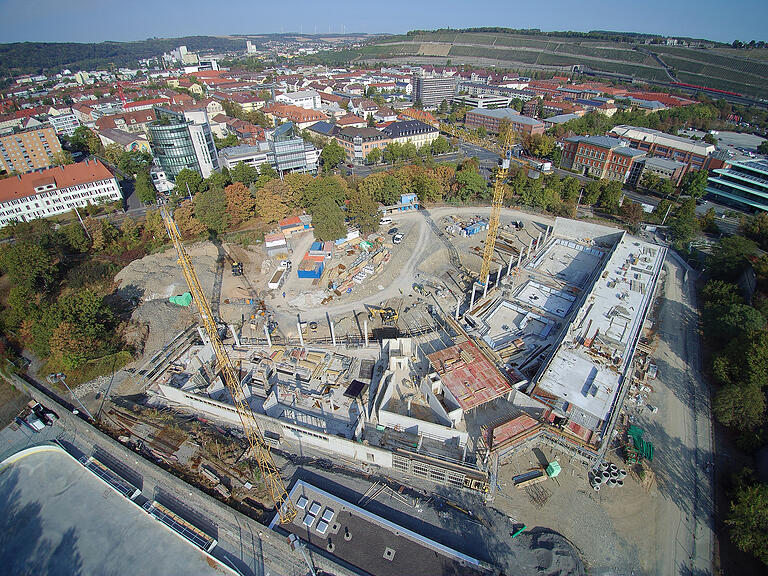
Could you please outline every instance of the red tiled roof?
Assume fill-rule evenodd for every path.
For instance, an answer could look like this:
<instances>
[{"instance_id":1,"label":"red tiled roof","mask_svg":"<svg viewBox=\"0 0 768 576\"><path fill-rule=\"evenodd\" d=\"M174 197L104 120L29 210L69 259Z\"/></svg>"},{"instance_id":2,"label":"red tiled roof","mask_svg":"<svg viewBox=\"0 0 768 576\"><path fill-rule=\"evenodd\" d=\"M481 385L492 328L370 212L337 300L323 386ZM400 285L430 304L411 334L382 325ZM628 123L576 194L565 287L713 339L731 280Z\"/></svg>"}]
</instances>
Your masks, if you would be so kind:
<instances>
[{"instance_id":1,"label":"red tiled roof","mask_svg":"<svg viewBox=\"0 0 768 576\"><path fill-rule=\"evenodd\" d=\"M28 197L35 194L34 188L46 184L55 183L57 189L108 179L113 177L112 173L101 163L97 159L78 163L50 168L39 172L34 172L0 180L0 203Z\"/></svg>"},{"instance_id":2,"label":"red tiled roof","mask_svg":"<svg viewBox=\"0 0 768 576\"><path fill-rule=\"evenodd\" d=\"M170 99L166 97L161 97L159 98L149 99L130 102L124 104L123 107L126 111L130 111L133 108L144 106L152 106L156 104L162 104L170 102Z\"/></svg>"}]
</instances>

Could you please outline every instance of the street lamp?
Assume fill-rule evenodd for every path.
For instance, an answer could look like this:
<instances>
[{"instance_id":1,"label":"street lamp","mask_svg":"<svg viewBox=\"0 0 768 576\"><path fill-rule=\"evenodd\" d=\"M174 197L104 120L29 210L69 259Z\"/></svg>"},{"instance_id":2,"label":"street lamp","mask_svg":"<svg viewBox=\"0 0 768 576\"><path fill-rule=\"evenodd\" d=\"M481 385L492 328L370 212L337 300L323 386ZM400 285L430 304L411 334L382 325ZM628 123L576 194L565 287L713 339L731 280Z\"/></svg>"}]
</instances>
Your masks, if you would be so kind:
<instances>
[{"instance_id":1,"label":"street lamp","mask_svg":"<svg viewBox=\"0 0 768 576\"><path fill-rule=\"evenodd\" d=\"M59 373L54 376L54 381L58 381L62 383L67 389L80 407L87 415L91 420L95 420L92 415L82 403L72 390L66 383L66 375L63 373Z\"/></svg>"}]
</instances>

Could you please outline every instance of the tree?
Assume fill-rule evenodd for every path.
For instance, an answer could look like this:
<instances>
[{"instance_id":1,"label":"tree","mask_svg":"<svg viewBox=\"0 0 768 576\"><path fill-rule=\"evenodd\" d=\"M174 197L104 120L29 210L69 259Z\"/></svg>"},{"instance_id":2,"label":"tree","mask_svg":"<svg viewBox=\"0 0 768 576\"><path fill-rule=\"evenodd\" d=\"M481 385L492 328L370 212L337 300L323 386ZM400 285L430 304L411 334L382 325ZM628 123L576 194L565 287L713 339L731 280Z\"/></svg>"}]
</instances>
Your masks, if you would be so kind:
<instances>
[{"instance_id":1,"label":"tree","mask_svg":"<svg viewBox=\"0 0 768 576\"><path fill-rule=\"evenodd\" d=\"M322 241L331 241L345 236L347 232L347 228L344 221L344 215L338 203L332 199L327 197L321 197L310 207L309 211L312 216L312 222L315 238Z\"/></svg>"},{"instance_id":2,"label":"tree","mask_svg":"<svg viewBox=\"0 0 768 576\"><path fill-rule=\"evenodd\" d=\"M378 227L380 218L378 203L374 200L372 196L362 191L358 188L357 190L350 190L348 193L347 216L352 223L364 234L368 234L376 231Z\"/></svg>"},{"instance_id":3,"label":"tree","mask_svg":"<svg viewBox=\"0 0 768 576\"><path fill-rule=\"evenodd\" d=\"M314 178L305 189L300 201L301 206L308 209L320 199L328 199L340 206L344 203L347 195L347 184L341 177L337 175L326 177Z\"/></svg>"},{"instance_id":4,"label":"tree","mask_svg":"<svg viewBox=\"0 0 768 576\"><path fill-rule=\"evenodd\" d=\"M82 226L78 222L66 225L61 227L60 231L67 247L71 252L82 253L87 252L90 247L90 240L87 236Z\"/></svg>"},{"instance_id":5,"label":"tree","mask_svg":"<svg viewBox=\"0 0 768 576\"><path fill-rule=\"evenodd\" d=\"M672 237L677 244L681 244L689 242L698 232L698 221L695 214L695 199L689 198L682 203L674 212L670 224L670 230Z\"/></svg>"},{"instance_id":6,"label":"tree","mask_svg":"<svg viewBox=\"0 0 768 576\"><path fill-rule=\"evenodd\" d=\"M556 141L554 138L546 134L538 134L526 138L526 147L535 157L544 158L549 156L555 147Z\"/></svg>"},{"instance_id":7,"label":"tree","mask_svg":"<svg viewBox=\"0 0 768 576\"><path fill-rule=\"evenodd\" d=\"M699 170L697 171L687 172L682 179L680 188L682 193L697 198L701 198L704 194L707 182L708 174L707 170Z\"/></svg>"},{"instance_id":8,"label":"tree","mask_svg":"<svg viewBox=\"0 0 768 576\"><path fill-rule=\"evenodd\" d=\"M206 225L201 222L195 215L194 206L191 201L185 200L178 206L174 212L174 219L181 234L188 238L194 237L203 233L206 229Z\"/></svg>"},{"instance_id":9,"label":"tree","mask_svg":"<svg viewBox=\"0 0 768 576\"><path fill-rule=\"evenodd\" d=\"M745 267L749 265L749 257L753 255L757 249L757 245L751 240L738 235L726 237L721 239L708 257L708 268L711 275L716 278L731 280L737 279Z\"/></svg>"},{"instance_id":10,"label":"tree","mask_svg":"<svg viewBox=\"0 0 768 576\"><path fill-rule=\"evenodd\" d=\"M156 201L157 195L155 188L148 173L144 172L140 172L136 178L134 190L142 204L152 204Z\"/></svg>"},{"instance_id":11,"label":"tree","mask_svg":"<svg viewBox=\"0 0 768 576\"><path fill-rule=\"evenodd\" d=\"M159 210L148 210L144 224L144 230L149 236L155 240L165 241L167 238L165 225L160 214Z\"/></svg>"},{"instance_id":12,"label":"tree","mask_svg":"<svg viewBox=\"0 0 768 576\"><path fill-rule=\"evenodd\" d=\"M210 231L216 234L221 234L227 227L229 223L229 216L227 212L227 199L223 189L214 187L197 194L194 199L194 209L195 217Z\"/></svg>"},{"instance_id":13,"label":"tree","mask_svg":"<svg viewBox=\"0 0 768 576\"><path fill-rule=\"evenodd\" d=\"M478 197L485 193L487 189L487 182L478 172L472 169L464 169L457 172L455 177L456 183L456 191L455 196L460 202L465 202Z\"/></svg>"},{"instance_id":14,"label":"tree","mask_svg":"<svg viewBox=\"0 0 768 576\"><path fill-rule=\"evenodd\" d=\"M271 180L264 185L258 192L256 196L256 205L259 214L265 222L270 223L276 222L286 217L291 213L288 205L284 199L290 195L290 189L287 183L279 180Z\"/></svg>"},{"instance_id":15,"label":"tree","mask_svg":"<svg viewBox=\"0 0 768 576\"><path fill-rule=\"evenodd\" d=\"M121 145L113 142L105 147L104 154L105 159L113 165L117 166L122 156L125 151Z\"/></svg>"},{"instance_id":16,"label":"tree","mask_svg":"<svg viewBox=\"0 0 768 576\"><path fill-rule=\"evenodd\" d=\"M583 203L587 205L591 205L595 204L598 200L601 194L602 190L602 183L598 181L591 181L587 183L583 197Z\"/></svg>"},{"instance_id":17,"label":"tree","mask_svg":"<svg viewBox=\"0 0 768 576\"><path fill-rule=\"evenodd\" d=\"M713 134L709 133L708 133L703 137L703 141L709 144L713 145L717 145L718 140L717 139Z\"/></svg>"},{"instance_id":18,"label":"tree","mask_svg":"<svg viewBox=\"0 0 768 576\"><path fill-rule=\"evenodd\" d=\"M256 201L251 195L249 190L242 182L235 182L224 189L226 200L226 209L231 221L234 226L248 220L254 216Z\"/></svg>"},{"instance_id":19,"label":"tree","mask_svg":"<svg viewBox=\"0 0 768 576\"><path fill-rule=\"evenodd\" d=\"M560 191L562 201L566 203L573 204L577 202L581 188L581 184L578 179L572 176L567 176L562 181L562 185Z\"/></svg>"},{"instance_id":20,"label":"tree","mask_svg":"<svg viewBox=\"0 0 768 576\"><path fill-rule=\"evenodd\" d=\"M378 164L381 160L382 154L381 149L377 148L373 148L366 157L366 163L372 165Z\"/></svg>"},{"instance_id":21,"label":"tree","mask_svg":"<svg viewBox=\"0 0 768 576\"><path fill-rule=\"evenodd\" d=\"M198 191L202 191L206 189L217 189L222 190L231 183L228 170L226 168L219 172L212 172L209 177L204 180L203 181Z\"/></svg>"},{"instance_id":22,"label":"tree","mask_svg":"<svg viewBox=\"0 0 768 576\"><path fill-rule=\"evenodd\" d=\"M53 156L52 160L52 164L58 166L69 165L74 163L74 159L72 154L67 151L63 150L60 152L56 152Z\"/></svg>"},{"instance_id":23,"label":"tree","mask_svg":"<svg viewBox=\"0 0 768 576\"><path fill-rule=\"evenodd\" d=\"M440 135L431 143L431 150L433 155L439 155L444 154L450 151L450 145L448 141L444 136Z\"/></svg>"},{"instance_id":24,"label":"tree","mask_svg":"<svg viewBox=\"0 0 768 576\"><path fill-rule=\"evenodd\" d=\"M375 127L376 123L372 113L368 113L367 117L366 118L366 122L368 127Z\"/></svg>"},{"instance_id":25,"label":"tree","mask_svg":"<svg viewBox=\"0 0 768 576\"><path fill-rule=\"evenodd\" d=\"M768 485L762 482L738 487L730 504L730 508L726 522L730 528L731 539L740 550L753 554L765 564L768 564Z\"/></svg>"},{"instance_id":26,"label":"tree","mask_svg":"<svg viewBox=\"0 0 768 576\"><path fill-rule=\"evenodd\" d=\"M610 181L603 184L598 203L600 209L609 214L613 214L617 212L623 194L621 182L615 181Z\"/></svg>"},{"instance_id":27,"label":"tree","mask_svg":"<svg viewBox=\"0 0 768 576\"><path fill-rule=\"evenodd\" d=\"M332 139L323 149L321 153L321 157L323 164L323 169L325 172L329 172L344 160L345 156L345 152L335 139Z\"/></svg>"},{"instance_id":28,"label":"tree","mask_svg":"<svg viewBox=\"0 0 768 576\"><path fill-rule=\"evenodd\" d=\"M421 202L434 202L439 200L442 196L442 190L439 182L433 177L424 171L420 171L412 180L409 190L416 194Z\"/></svg>"},{"instance_id":29,"label":"tree","mask_svg":"<svg viewBox=\"0 0 768 576\"><path fill-rule=\"evenodd\" d=\"M375 200L385 205L393 205L399 201L401 190L397 179L389 173L380 172L372 174L358 182L357 188L361 192L368 195Z\"/></svg>"},{"instance_id":30,"label":"tree","mask_svg":"<svg viewBox=\"0 0 768 576\"><path fill-rule=\"evenodd\" d=\"M761 154L768 155L768 140L763 140L758 146L757 151Z\"/></svg>"},{"instance_id":31,"label":"tree","mask_svg":"<svg viewBox=\"0 0 768 576\"><path fill-rule=\"evenodd\" d=\"M640 204L633 201L627 197L625 197L620 207L619 214L622 220L632 229L636 229L643 217L643 210Z\"/></svg>"},{"instance_id":32,"label":"tree","mask_svg":"<svg viewBox=\"0 0 768 576\"><path fill-rule=\"evenodd\" d=\"M70 322L61 322L54 330L49 341L50 353L50 359L55 365L67 370L74 369L94 357L99 347L99 343L95 338L82 334L78 326Z\"/></svg>"},{"instance_id":33,"label":"tree","mask_svg":"<svg viewBox=\"0 0 768 576\"><path fill-rule=\"evenodd\" d=\"M134 175L143 171L148 172L152 162L152 157L149 153L136 150L122 152L118 162L118 167L125 172Z\"/></svg>"},{"instance_id":34,"label":"tree","mask_svg":"<svg viewBox=\"0 0 768 576\"><path fill-rule=\"evenodd\" d=\"M128 216L123 221L120 227L120 234L121 240L127 249L133 249L138 245L139 239L139 229L134 219Z\"/></svg>"},{"instance_id":35,"label":"tree","mask_svg":"<svg viewBox=\"0 0 768 576\"><path fill-rule=\"evenodd\" d=\"M175 179L174 194L183 197L189 194L194 195L200 190L203 180L200 174L188 168L183 168L178 174Z\"/></svg>"},{"instance_id":36,"label":"tree","mask_svg":"<svg viewBox=\"0 0 768 576\"><path fill-rule=\"evenodd\" d=\"M70 142L77 151L93 154L98 154L103 147L99 138L91 129L85 126L79 126L75 130L70 138Z\"/></svg>"},{"instance_id":37,"label":"tree","mask_svg":"<svg viewBox=\"0 0 768 576\"><path fill-rule=\"evenodd\" d=\"M220 150L224 148L237 146L240 143L236 135L232 133L228 133L224 138L216 138L214 135L214 143L217 150Z\"/></svg>"},{"instance_id":38,"label":"tree","mask_svg":"<svg viewBox=\"0 0 768 576\"><path fill-rule=\"evenodd\" d=\"M8 275L12 285L20 286L31 293L39 290L44 292L48 290L57 274L57 267L50 255L41 244L18 241L5 246L0 254L0 268Z\"/></svg>"},{"instance_id":39,"label":"tree","mask_svg":"<svg viewBox=\"0 0 768 576\"><path fill-rule=\"evenodd\" d=\"M258 178L259 174L258 169L242 162L240 162L230 170L230 176L233 182L238 182L248 187Z\"/></svg>"}]
</instances>

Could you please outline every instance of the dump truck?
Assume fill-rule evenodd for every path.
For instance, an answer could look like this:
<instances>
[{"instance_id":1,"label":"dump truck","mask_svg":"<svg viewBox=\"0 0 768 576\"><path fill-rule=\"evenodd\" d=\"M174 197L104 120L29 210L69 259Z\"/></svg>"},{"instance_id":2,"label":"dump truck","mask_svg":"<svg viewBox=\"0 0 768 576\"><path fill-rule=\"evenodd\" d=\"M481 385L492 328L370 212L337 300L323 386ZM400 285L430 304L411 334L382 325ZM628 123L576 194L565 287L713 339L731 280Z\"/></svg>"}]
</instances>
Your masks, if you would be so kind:
<instances>
[{"instance_id":1,"label":"dump truck","mask_svg":"<svg viewBox=\"0 0 768 576\"><path fill-rule=\"evenodd\" d=\"M278 268L275 272L270 280L268 284L268 288L273 290L281 288L287 274L287 269L283 268Z\"/></svg>"}]
</instances>

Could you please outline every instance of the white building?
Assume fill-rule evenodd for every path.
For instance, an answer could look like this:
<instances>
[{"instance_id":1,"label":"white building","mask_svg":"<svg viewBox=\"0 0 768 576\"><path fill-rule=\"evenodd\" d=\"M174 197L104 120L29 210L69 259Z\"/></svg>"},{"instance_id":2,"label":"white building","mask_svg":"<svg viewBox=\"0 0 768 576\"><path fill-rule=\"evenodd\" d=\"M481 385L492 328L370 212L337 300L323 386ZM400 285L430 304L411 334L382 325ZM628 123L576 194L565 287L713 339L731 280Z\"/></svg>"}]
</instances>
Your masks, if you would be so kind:
<instances>
[{"instance_id":1,"label":"white building","mask_svg":"<svg viewBox=\"0 0 768 576\"><path fill-rule=\"evenodd\" d=\"M313 90L304 90L306 91L290 92L278 95L275 98L276 101L301 107L306 109L317 110L321 110L321 99L319 93Z\"/></svg>"},{"instance_id":2,"label":"white building","mask_svg":"<svg viewBox=\"0 0 768 576\"><path fill-rule=\"evenodd\" d=\"M80 126L80 122L76 114L73 113L71 109L67 109L59 114L50 116L49 121L56 131L57 134L63 134L68 136L72 136L75 130Z\"/></svg>"},{"instance_id":3,"label":"white building","mask_svg":"<svg viewBox=\"0 0 768 576\"><path fill-rule=\"evenodd\" d=\"M76 207L121 200L122 194L117 181L109 170L97 160L88 160L79 163L56 167L0 180L0 226L4 226L14 221L26 221L67 212Z\"/></svg>"}]
</instances>

